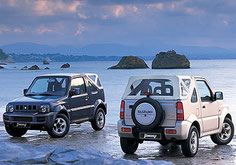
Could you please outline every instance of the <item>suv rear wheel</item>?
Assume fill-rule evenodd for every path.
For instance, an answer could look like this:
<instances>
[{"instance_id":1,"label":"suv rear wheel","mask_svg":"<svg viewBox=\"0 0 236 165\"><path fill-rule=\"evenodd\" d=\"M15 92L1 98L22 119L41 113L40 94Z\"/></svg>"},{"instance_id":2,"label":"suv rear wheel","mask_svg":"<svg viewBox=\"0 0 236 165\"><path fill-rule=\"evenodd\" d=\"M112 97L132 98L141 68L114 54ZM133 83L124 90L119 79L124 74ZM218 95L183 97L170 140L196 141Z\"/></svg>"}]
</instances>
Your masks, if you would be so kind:
<instances>
[{"instance_id":1,"label":"suv rear wheel","mask_svg":"<svg viewBox=\"0 0 236 165\"><path fill-rule=\"evenodd\" d=\"M187 157L192 157L196 155L198 151L199 143L199 134L198 130L195 126L191 126L187 140L186 139L183 143L182 141L181 147L183 155L185 155Z\"/></svg>"},{"instance_id":2,"label":"suv rear wheel","mask_svg":"<svg viewBox=\"0 0 236 165\"><path fill-rule=\"evenodd\" d=\"M231 120L227 118L226 118L223 123L222 127L222 131L220 133L212 135L211 136L212 141L216 144L221 145L225 145L229 143L232 139L234 135L234 126Z\"/></svg>"},{"instance_id":3,"label":"suv rear wheel","mask_svg":"<svg viewBox=\"0 0 236 165\"><path fill-rule=\"evenodd\" d=\"M23 128L16 128L11 125L5 125L5 129L10 136L16 137L20 137L24 135L27 131L27 129Z\"/></svg>"},{"instance_id":4,"label":"suv rear wheel","mask_svg":"<svg viewBox=\"0 0 236 165\"><path fill-rule=\"evenodd\" d=\"M127 154L133 154L137 149L139 144L138 141L134 140L136 139L130 138L120 137L120 143L122 151Z\"/></svg>"},{"instance_id":5,"label":"suv rear wheel","mask_svg":"<svg viewBox=\"0 0 236 165\"><path fill-rule=\"evenodd\" d=\"M63 114L58 114L56 117L55 122L54 120L53 127L51 129L47 130L48 133L51 137L56 138L60 138L65 136L68 132L70 128L70 124L69 120L67 116Z\"/></svg>"},{"instance_id":6,"label":"suv rear wheel","mask_svg":"<svg viewBox=\"0 0 236 165\"><path fill-rule=\"evenodd\" d=\"M91 121L92 128L97 131L100 130L102 130L104 128L105 124L105 113L103 109L101 108L99 108L96 113L94 120Z\"/></svg>"}]
</instances>

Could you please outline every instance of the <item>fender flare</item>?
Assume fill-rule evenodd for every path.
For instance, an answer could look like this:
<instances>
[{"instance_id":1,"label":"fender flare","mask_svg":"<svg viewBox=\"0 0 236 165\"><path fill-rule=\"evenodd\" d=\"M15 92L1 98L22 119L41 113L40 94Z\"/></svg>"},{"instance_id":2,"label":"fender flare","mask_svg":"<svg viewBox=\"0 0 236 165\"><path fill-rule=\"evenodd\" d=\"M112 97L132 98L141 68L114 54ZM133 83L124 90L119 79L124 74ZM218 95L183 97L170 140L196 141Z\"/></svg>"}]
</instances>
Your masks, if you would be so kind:
<instances>
[{"instance_id":1,"label":"fender flare","mask_svg":"<svg viewBox=\"0 0 236 165\"><path fill-rule=\"evenodd\" d=\"M229 109L225 107L225 108L222 109L222 112L219 116L219 131L221 131L223 123L227 115L228 116L229 116L232 121L232 117L229 112Z\"/></svg>"},{"instance_id":2,"label":"fender flare","mask_svg":"<svg viewBox=\"0 0 236 165\"><path fill-rule=\"evenodd\" d=\"M188 117L187 121L191 123L192 123L189 127L187 131L188 133L192 125L196 125L197 123L197 126L196 126L199 132L199 134L200 138L203 132L202 126L201 119L198 119L196 115L192 114Z\"/></svg>"},{"instance_id":3,"label":"fender flare","mask_svg":"<svg viewBox=\"0 0 236 165\"><path fill-rule=\"evenodd\" d=\"M53 121L55 120L56 116L60 113L65 114L68 118L70 122L70 116L67 109L64 105L59 105L54 108L54 112Z\"/></svg>"},{"instance_id":4,"label":"fender flare","mask_svg":"<svg viewBox=\"0 0 236 165\"><path fill-rule=\"evenodd\" d=\"M107 104L100 99L97 99L94 104L94 110L92 115L92 119L93 119L98 109L98 108L102 107L104 109L105 113L106 116L107 112Z\"/></svg>"}]
</instances>

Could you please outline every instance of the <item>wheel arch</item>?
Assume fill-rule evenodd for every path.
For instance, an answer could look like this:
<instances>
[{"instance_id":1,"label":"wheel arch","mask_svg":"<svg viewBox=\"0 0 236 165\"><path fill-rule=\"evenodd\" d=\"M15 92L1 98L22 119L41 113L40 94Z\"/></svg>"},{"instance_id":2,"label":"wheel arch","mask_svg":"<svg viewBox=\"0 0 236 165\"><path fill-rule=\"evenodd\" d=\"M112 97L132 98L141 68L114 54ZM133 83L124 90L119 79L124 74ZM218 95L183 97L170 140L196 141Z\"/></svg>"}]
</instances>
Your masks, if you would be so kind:
<instances>
[{"instance_id":1,"label":"wheel arch","mask_svg":"<svg viewBox=\"0 0 236 165\"><path fill-rule=\"evenodd\" d=\"M232 121L232 116L228 113L227 115L226 113L225 119L228 118Z\"/></svg>"},{"instance_id":2,"label":"wheel arch","mask_svg":"<svg viewBox=\"0 0 236 165\"><path fill-rule=\"evenodd\" d=\"M57 114L63 114L68 117L68 118L70 121L70 117L68 113L65 109L60 110Z\"/></svg>"},{"instance_id":3,"label":"wheel arch","mask_svg":"<svg viewBox=\"0 0 236 165\"><path fill-rule=\"evenodd\" d=\"M57 106L54 110L54 112L56 112L54 116L54 121L56 117L58 114L63 114L68 117L68 118L70 122L70 116L68 112L68 111L65 106L61 105Z\"/></svg>"},{"instance_id":4,"label":"wheel arch","mask_svg":"<svg viewBox=\"0 0 236 165\"><path fill-rule=\"evenodd\" d=\"M106 116L107 113L107 110L105 105L103 104L99 104L96 109L96 110L100 108L102 108L104 111Z\"/></svg>"},{"instance_id":5,"label":"wheel arch","mask_svg":"<svg viewBox=\"0 0 236 165\"><path fill-rule=\"evenodd\" d=\"M94 109L93 118L99 108L102 108L104 111L106 116L107 112L107 106L105 102L104 102L100 99L96 100L96 101L94 105Z\"/></svg>"},{"instance_id":6,"label":"wheel arch","mask_svg":"<svg viewBox=\"0 0 236 165\"><path fill-rule=\"evenodd\" d=\"M200 125L198 121L194 121L191 126L195 126L197 129L199 134L199 138L201 135L201 129Z\"/></svg>"}]
</instances>

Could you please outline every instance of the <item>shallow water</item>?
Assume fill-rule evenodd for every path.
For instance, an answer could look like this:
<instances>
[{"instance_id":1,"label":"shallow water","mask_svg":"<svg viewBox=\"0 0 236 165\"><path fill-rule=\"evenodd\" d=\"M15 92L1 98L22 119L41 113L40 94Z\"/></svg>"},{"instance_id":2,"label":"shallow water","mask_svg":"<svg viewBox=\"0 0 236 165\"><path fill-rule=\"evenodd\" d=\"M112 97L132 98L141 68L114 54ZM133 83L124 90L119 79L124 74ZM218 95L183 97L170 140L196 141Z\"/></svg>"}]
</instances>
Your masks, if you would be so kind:
<instances>
[{"instance_id":1,"label":"shallow water","mask_svg":"<svg viewBox=\"0 0 236 165\"><path fill-rule=\"evenodd\" d=\"M129 77L135 75L148 75L152 74L167 75L191 75L195 76L197 75L205 77L209 81L212 88L220 90L224 92L224 100L230 107L233 118L236 118L236 60L191 60L191 69L162 69L158 70L146 69L122 70L107 70L107 68L117 63L116 61L106 62L71 62L71 68L65 69L60 69L60 66L64 63L55 62L48 65L42 65L42 63L22 63L8 64L5 69L0 70L0 120L2 120L2 115L5 110L5 105L10 101L19 97L23 95L23 89L28 87L35 76L51 73L96 73L98 74L105 89L106 101L108 104L108 110L107 123L115 124L119 117L119 110L120 102L121 98L126 86ZM41 68L49 67L51 70L39 70L35 71L19 70L25 66L31 66L33 65L36 64ZM151 61L148 61L149 66L151 65Z\"/></svg>"}]
</instances>

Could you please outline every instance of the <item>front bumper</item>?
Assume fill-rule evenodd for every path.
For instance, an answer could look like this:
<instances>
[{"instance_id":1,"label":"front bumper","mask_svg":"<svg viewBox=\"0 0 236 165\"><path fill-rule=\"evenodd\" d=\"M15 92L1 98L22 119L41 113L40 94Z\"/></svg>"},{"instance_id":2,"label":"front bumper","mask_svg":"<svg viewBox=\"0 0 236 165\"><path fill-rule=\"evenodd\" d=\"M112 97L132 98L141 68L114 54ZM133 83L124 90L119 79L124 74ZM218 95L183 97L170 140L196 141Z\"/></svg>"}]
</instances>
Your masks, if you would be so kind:
<instances>
[{"instance_id":1,"label":"front bumper","mask_svg":"<svg viewBox=\"0 0 236 165\"><path fill-rule=\"evenodd\" d=\"M128 126L124 124L124 120L119 120L117 124L118 129L118 133L120 137L123 137L140 139L138 136L140 132L155 133L161 133L162 137L162 140L186 140L188 136L189 128L190 130L191 123L187 121L177 121L175 127L159 127L153 130L147 130L145 131L137 129L135 126ZM171 129L176 130L176 134L167 134L166 132L167 128L169 130ZM123 132L122 133L121 128L130 128L131 130L131 132Z\"/></svg>"},{"instance_id":2,"label":"front bumper","mask_svg":"<svg viewBox=\"0 0 236 165\"><path fill-rule=\"evenodd\" d=\"M45 113L47 114L31 113L27 113L15 112L11 113L5 112L3 115L3 120L5 125L11 125L14 127L18 126L17 125L17 123L26 124L26 128L34 130L38 130L38 129L42 130L43 129L52 128L53 124L54 114L53 112Z\"/></svg>"}]
</instances>

